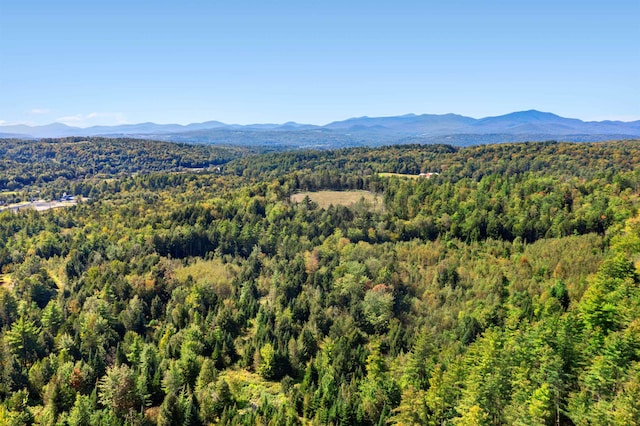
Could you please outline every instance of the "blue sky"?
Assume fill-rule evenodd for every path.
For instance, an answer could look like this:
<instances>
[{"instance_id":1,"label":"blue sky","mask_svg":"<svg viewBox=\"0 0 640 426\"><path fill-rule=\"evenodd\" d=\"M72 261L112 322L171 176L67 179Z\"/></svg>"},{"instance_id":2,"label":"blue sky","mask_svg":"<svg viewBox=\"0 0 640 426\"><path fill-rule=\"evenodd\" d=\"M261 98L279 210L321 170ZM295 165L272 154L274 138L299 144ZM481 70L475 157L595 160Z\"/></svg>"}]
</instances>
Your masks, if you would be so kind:
<instances>
[{"instance_id":1,"label":"blue sky","mask_svg":"<svg viewBox=\"0 0 640 426\"><path fill-rule=\"evenodd\" d=\"M324 1L86 0L0 0L0 123L44 124L57 121L79 126L141 122L184 123L212 120L241 124L292 121L319 124L355 116L380 116L410 113L457 113L478 118L532 108L587 120L615 119L640 120L640 0L579 1L569 0L451 1Z\"/></svg>"}]
</instances>

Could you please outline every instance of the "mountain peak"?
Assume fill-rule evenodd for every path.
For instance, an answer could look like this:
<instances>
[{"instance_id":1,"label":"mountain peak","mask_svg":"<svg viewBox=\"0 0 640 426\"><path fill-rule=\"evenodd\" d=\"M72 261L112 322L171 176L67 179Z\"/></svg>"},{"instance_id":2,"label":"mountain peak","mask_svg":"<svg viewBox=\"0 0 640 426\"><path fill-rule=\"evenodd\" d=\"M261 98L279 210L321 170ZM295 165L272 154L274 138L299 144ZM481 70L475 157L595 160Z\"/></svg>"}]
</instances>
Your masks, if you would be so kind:
<instances>
[{"instance_id":1,"label":"mountain peak","mask_svg":"<svg viewBox=\"0 0 640 426\"><path fill-rule=\"evenodd\" d=\"M367 143L378 140L393 143L400 141L457 135L464 135L481 143L482 135L501 135L502 140L507 141L515 135L526 140L584 140L584 136L597 135L601 137L631 138L640 137L640 122L605 121L599 122L585 122L578 119L565 118L552 113L532 109L478 119L450 113L446 114L417 114L412 113L396 116L372 117L368 116L354 117L320 126L287 122L283 124L230 125L217 121L210 121L185 125L177 124L156 124L152 122L114 126L96 126L89 128L78 128L59 123L54 123L43 126L9 125L0 127L0 134L29 138L44 138L74 136L88 137L93 136L108 136L156 138L166 140L201 142L229 137L230 130L245 143L252 140L264 140L264 132L277 132L283 138L288 138L294 144L298 141L320 143L330 134L334 137L345 137L345 140Z\"/></svg>"},{"instance_id":2,"label":"mountain peak","mask_svg":"<svg viewBox=\"0 0 640 426\"><path fill-rule=\"evenodd\" d=\"M559 117L559 116L550 112L545 112L533 109L529 110L517 112L513 113L515 114L520 114L525 116L534 117L555 117L553 118Z\"/></svg>"},{"instance_id":3,"label":"mountain peak","mask_svg":"<svg viewBox=\"0 0 640 426\"><path fill-rule=\"evenodd\" d=\"M486 117L485 119L518 117L521 118L536 119L563 118L553 113L540 111L538 110L532 109L530 110L518 111L498 116L490 117Z\"/></svg>"}]
</instances>

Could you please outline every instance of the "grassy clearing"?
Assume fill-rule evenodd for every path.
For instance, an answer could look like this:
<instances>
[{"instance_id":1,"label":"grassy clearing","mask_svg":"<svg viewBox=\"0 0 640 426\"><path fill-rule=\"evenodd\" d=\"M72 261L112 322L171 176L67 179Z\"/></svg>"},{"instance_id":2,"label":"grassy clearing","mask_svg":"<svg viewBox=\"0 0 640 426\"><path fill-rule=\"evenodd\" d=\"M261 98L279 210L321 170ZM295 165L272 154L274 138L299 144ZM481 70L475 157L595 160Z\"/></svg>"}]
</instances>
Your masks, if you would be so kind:
<instances>
[{"instance_id":1,"label":"grassy clearing","mask_svg":"<svg viewBox=\"0 0 640 426\"><path fill-rule=\"evenodd\" d=\"M244 370L227 370L220 373L220 378L225 380L229 385L230 389L237 399L239 407L249 407L253 404L257 406L262 398L266 398L275 405L281 405L286 401L286 397L282 392L280 382L275 382L267 381L257 374Z\"/></svg>"},{"instance_id":2,"label":"grassy clearing","mask_svg":"<svg viewBox=\"0 0 640 426\"><path fill-rule=\"evenodd\" d=\"M221 297L228 297L232 291L232 282L233 278L239 272L237 267L230 264L225 264L219 259L208 260L196 259L194 262L186 266L181 266L175 269L175 274L177 279L182 282L186 281L190 276L194 283L204 285L209 285L213 287L215 292Z\"/></svg>"},{"instance_id":3,"label":"grassy clearing","mask_svg":"<svg viewBox=\"0 0 640 426\"><path fill-rule=\"evenodd\" d=\"M66 263L64 259L58 256L54 256L44 261L45 268L49 276L55 283L59 290L64 290L65 284L67 280L66 269L65 267Z\"/></svg>"},{"instance_id":4,"label":"grassy clearing","mask_svg":"<svg viewBox=\"0 0 640 426\"><path fill-rule=\"evenodd\" d=\"M50 278L54 281L56 285L59 290L63 290L65 286L64 284L65 280L66 274L63 275L62 270L62 268L58 268L54 269L47 269Z\"/></svg>"},{"instance_id":5,"label":"grassy clearing","mask_svg":"<svg viewBox=\"0 0 640 426\"><path fill-rule=\"evenodd\" d=\"M398 177L414 179L417 179L421 176L414 174L406 174L394 173L386 172L382 172L377 174L381 177Z\"/></svg>"},{"instance_id":6,"label":"grassy clearing","mask_svg":"<svg viewBox=\"0 0 640 426\"><path fill-rule=\"evenodd\" d=\"M302 202L306 196L316 203L322 208L326 208L332 205L337 205L350 206L362 201L369 204L374 209L382 209L383 203L382 197L370 191L319 191L317 192L303 192L294 194L290 197L292 201L298 203Z\"/></svg>"}]
</instances>

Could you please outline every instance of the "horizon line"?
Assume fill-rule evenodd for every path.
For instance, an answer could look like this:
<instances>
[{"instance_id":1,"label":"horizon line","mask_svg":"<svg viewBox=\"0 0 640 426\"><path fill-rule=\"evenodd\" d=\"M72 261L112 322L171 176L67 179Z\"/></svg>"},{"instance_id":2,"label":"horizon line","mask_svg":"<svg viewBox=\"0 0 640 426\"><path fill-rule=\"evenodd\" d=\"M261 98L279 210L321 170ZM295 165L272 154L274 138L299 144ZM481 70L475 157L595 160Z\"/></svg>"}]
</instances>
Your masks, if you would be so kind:
<instances>
[{"instance_id":1,"label":"horizon line","mask_svg":"<svg viewBox=\"0 0 640 426\"><path fill-rule=\"evenodd\" d=\"M333 123L355 119L376 118L394 118L412 116L418 117L426 115L433 116L439 116L454 115L479 120L504 116L518 113L535 112L546 114L550 114L567 119L576 119L586 123L593 122L611 122L632 123L640 120L640 116L626 116L614 118L607 118L601 117L593 119L585 119L560 115L553 112L537 110L537 109L522 110L513 111L501 114L478 117L451 112L443 113L410 113L390 115L355 115L340 119L333 120L322 124L318 124L307 122L298 122L290 120L282 122L248 122L244 124L236 122L226 122L215 119L209 119L202 121L178 122L168 122L164 123L152 121L130 122L122 122L115 124L95 124L87 126L79 126L66 123L62 121L54 121L43 124L38 124L29 121L15 122L0 120L0 127L19 126L26 126L31 128L48 126L56 124L62 125L70 128L85 129L89 129L97 127L110 127L129 126L146 124L161 125L170 125L187 126L195 124L202 124L210 122L216 122L226 126L235 126L274 125L283 126L289 124L305 125L312 126L323 127Z\"/></svg>"}]
</instances>

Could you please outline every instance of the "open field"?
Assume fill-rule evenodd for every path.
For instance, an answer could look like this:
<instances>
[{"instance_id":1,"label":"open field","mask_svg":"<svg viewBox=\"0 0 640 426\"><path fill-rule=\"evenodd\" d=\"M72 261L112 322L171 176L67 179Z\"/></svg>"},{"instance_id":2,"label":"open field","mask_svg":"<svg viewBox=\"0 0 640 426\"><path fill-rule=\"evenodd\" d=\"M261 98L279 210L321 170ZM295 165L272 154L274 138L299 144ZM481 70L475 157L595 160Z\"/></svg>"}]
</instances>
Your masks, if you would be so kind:
<instances>
[{"instance_id":1,"label":"open field","mask_svg":"<svg viewBox=\"0 0 640 426\"><path fill-rule=\"evenodd\" d=\"M381 177L397 177L413 179L417 179L422 178L429 179L439 174L440 173L434 172L415 174L405 174L385 172L382 172L377 174Z\"/></svg>"},{"instance_id":2,"label":"open field","mask_svg":"<svg viewBox=\"0 0 640 426\"><path fill-rule=\"evenodd\" d=\"M371 204L372 207L376 209L381 209L383 206L383 201L380 195L367 191L330 191L309 192L302 192L291 195L291 200L297 203L302 202L307 195L308 197L322 208L326 208L332 205L337 205L350 206L362 200Z\"/></svg>"},{"instance_id":3,"label":"open field","mask_svg":"<svg viewBox=\"0 0 640 426\"><path fill-rule=\"evenodd\" d=\"M416 174L404 174L396 173L382 172L377 174L381 177L400 177L414 179L418 179L420 176Z\"/></svg>"}]
</instances>

